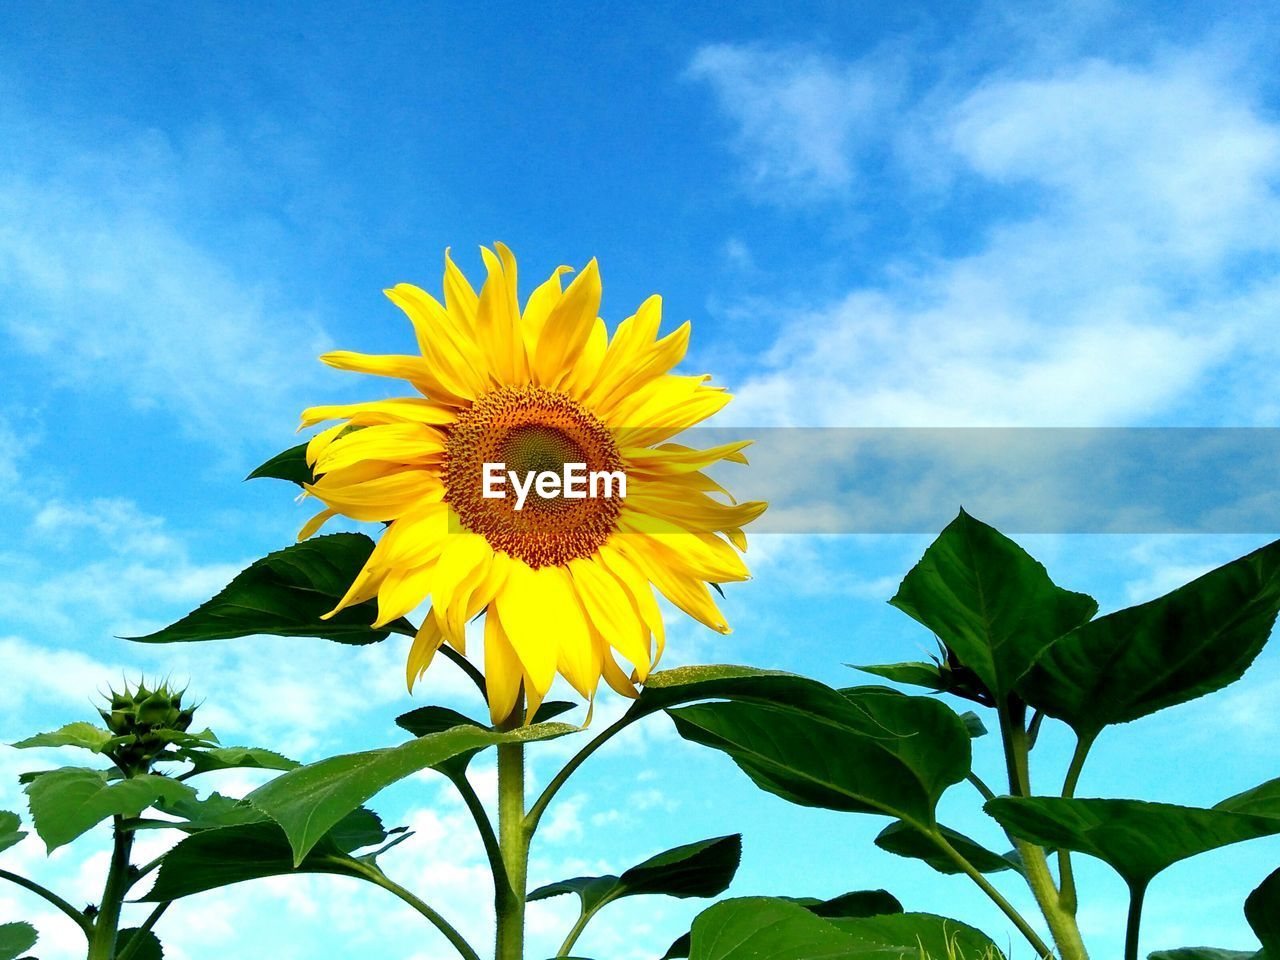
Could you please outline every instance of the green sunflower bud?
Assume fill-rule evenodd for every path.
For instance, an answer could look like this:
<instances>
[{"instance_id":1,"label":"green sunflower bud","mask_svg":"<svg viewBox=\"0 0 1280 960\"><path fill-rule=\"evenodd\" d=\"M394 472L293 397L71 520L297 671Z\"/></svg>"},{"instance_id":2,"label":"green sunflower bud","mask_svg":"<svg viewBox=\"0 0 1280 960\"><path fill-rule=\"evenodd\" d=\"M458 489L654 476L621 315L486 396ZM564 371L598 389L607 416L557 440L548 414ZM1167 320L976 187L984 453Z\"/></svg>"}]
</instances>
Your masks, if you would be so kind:
<instances>
[{"instance_id":1,"label":"green sunflower bud","mask_svg":"<svg viewBox=\"0 0 1280 960\"><path fill-rule=\"evenodd\" d=\"M150 690L143 679L135 686L126 686L123 691L110 691L108 708L98 710L108 728L121 742L111 752L112 758L125 771L141 771L146 769L174 743L175 738L189 729L194 717L194 708L184 708L181 703L185 690L171 690L166 682Z\"/></svg>"}]
</instances>

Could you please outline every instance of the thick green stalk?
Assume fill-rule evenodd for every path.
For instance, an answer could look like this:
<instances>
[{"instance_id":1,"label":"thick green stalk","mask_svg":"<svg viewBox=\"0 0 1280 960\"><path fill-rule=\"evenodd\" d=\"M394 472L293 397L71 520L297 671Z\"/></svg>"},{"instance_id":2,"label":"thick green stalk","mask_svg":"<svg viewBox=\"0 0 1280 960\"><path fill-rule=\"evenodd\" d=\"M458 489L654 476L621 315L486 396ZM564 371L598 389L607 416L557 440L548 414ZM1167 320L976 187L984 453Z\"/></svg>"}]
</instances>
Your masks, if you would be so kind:
<instances>
[{"instance_id":1,"label":"thick green stalk","mask_svg":"<svg viewBox=\"0 0 1280 960\"><path fill-rule=\"evenodd\" d=\"M90 938L87 960L114 960L121 909L124 898L132 882L130 875L130 857L133 841L133 832L123 829L122 817L116 816L113 825L113 851L103 895Z\"/></svg>"},{"instance_id":2,"label":"thick green stalk","mask_svg":"<svg viewBox=\"0 0 1280 960\"><path fill-rule=\"evenodd\" d=\"M1130 887L1130 902L1127 919L1125 949L1124 956L1125 960L1137 960L1138 956L1139 936L1139 931L1146 888L1146 883Z\"/></svg>"},{"instance_id":3,"label":"thick green stalk","mask_svg":"<svg viewBox=\"0 0 1280 960\"><path fill-rule=\"evenodd\" d=\"M528 854L530 834L525 822L524 790L524 745L519 743L501 744L497 747L498 779L498 839L506 874L505 883L495 877L496 947L494 960L523 960L524 922ZM521 697L503 728L510 729L519 724L523 709Z\"/></svg>"},{"instance_id":4,"label":"thick green stalk","mask_svg":"<svg viewBox=\"0 0 1280 960\"><path fill-rule=\"evenodd\" d=\"M1059 874L1061 883L1060 902L1064 910L1073 916L1077 913L1078 902L1070 851L1063 849L1058 851ZM1073 797L1086 759L1096 736L1079 737L1065 779L1061 795L1065 798Z\"/></svg>"},{"instance_id":5,"label":"thick green stalk","mask_svg":"<svg viewBox=\"0 0 1280 960\"><path fill-rule=\"evenodd\" d=\"M1014 907L943 835L940 831L936 830L927 834L945 855L949 857L1005 914L1036 951L1038 960L1052 960L1052 951Z\"/></svg>"},{"instance_id":6,"label":"thick green stalk","mask_svg":"<svg viewBox=\"0 0 1280 960\"><path fill-rule=\"evenodd\" d=\"M1058 889L1049 870L1044 848L1026 841L1015 838L1015 846L1023 863L1027 881L1047 923L1062 960L1088 960L1088 954L1080 934L1073 911L1064 910ZM1030 795L1029 750L1023 716L1015 716L1006 702L1000 702L998 713L1009 776L1011 795L1024 797Z\"/></svg>"}]
</instances>

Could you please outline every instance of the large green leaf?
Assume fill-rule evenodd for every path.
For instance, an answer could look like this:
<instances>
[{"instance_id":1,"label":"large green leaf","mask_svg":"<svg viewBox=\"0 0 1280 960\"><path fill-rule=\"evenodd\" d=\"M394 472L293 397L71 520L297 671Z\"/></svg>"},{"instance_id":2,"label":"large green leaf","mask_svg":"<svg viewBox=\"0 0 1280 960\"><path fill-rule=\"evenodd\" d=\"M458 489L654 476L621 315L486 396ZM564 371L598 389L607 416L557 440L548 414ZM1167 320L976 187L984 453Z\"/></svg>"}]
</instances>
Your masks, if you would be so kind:
<instances>
[{"instance_id":1,"label":"large green leaf","mask_svg":"<svg viewBox=\"0 0 1280 960\"><path fill-rule=\"evenodd\" d=\"M1247 898L1244 909L1246 918L1269 958L1280 958L1280 868L1271 874Z\"/></svg>"},{"instance_id":2,"label":"large green leaf","mask_svg":"<svg viewBox=\"0 0 1280 960\"><path fill-rule=\"evenodd\" d=\"M1059 588L1050 578L1044 567L1013 541L962 511L942 532L904 579L891 603L933 631L962 664L973 672L997 698L1005 696L1041 653L1059 637L1095 615L1098 604L1089 596Z\"/></svg>"},{"instance_id":3,"label":"large green leaf","mask_svg":"<svg viewBox=\"0 0 1280 960\"><path fill-rule=\"evenodd\" d=\"M901 903L885 890L850 891L830 899L786 897L775 898L803 907L819 917L835 918L867 917L904 912ZM674 941L660 960L673 960L689 957L692 936L686 932Z\"/></svg>"},{"instance_id":4,"label":"large green leaf","mask_svg":"<svg viewBox=\"0 0 1280 960\"><path fill-rule=\"evenodd\" d=\"M681 898L714 896L727 888L737 870L741 856L741 835L735 834L678 846L655 856L617 875L574 878L545 885L530 893L527 900L534 901L568 893L578 894L584 912L594 912L609 902L629 896L658 894Z\"/></svg>"},{"instance_id":5,"label":"large green leaf","mask_svg":"<svg viewBox=\"0 0 1280 960\"><path fill-rule=\"evenodd\" d=\"M962 868L953 860L941 852L933 839L903 821L897 821L884 829L875 839L875 844L888 852L904 857L921 860L940 873L951 875L962 873ZM981 873L993 873L1009 870L1022 871L1022 866L1014 854L999 855L964 835L944 826L939 826L940 833L967 861Z\"/></svg>"},{"instance_id":6,"label":"large green leaf","mask_svg":"<svg viewBox=\"0 0 1280 960\"><path fill-rule=\"evenodd\" d=\"M964 779L970 768L970 738L961 718L938 700L904 695L871 688L863 692L843 691L841 704L824 703L819 710L803 711L773 704L742 702L716 702L670 710L678 731L684 738L727 752L759 787L798 804L850 811L885 813L927 830L933 829L935 804L947 787Z\"/></svg>"},{"instance_id":7,"label":"large green leaf","mask_svg":"<svg viewBox=\"0 0 1280 960\"><path fill-rule=\"evenodd\" d=\"M1266 643L1280 608L1280 545L1278 541L1212 571L1155 600L1097 618L1059 639L1019 684L1019 692L1036 708L1069 724L1083 739L1093 738L1105 725L1127 722L1215 691L1239 679Z\"/></svg>"},{"instance_id":8,"label":"large green leaf","mask_svg":"<svg viewBox=\"0 0 1280 960\"><path fill-rule=\"evenodd\" d=\"M109 731L87 722L72 722L55 731L45 732L11 744L16 749L74 746L100 753L121 740Z\"/></svg>"},{"instance_id":9,"label":"large green leaf","mask_svg":"<svg viewBox=\"0 0 1280 960\"><path fill-rule=\"evenodd\" d=\"M1022 838L1047 847L1081 852L1101 859L1118 872L1132 888L1143 888L1154 876L1176 862L1229 844L1280 833L1280 817L1245 814L1220 807L1206 809L1133 800L1000 797L987 802L985 809L1009 831Z\"/></svg>"},{"instance_id":10,"label":"large green leaf","mask_svg":"<svg viewBox=\"0 0 1280 960\"><path fill-rule=\"evenodd\" d=\"M311 468L306 461L307 442L303 442L277 454L253 470L245 479L266 478L275 478L292 482L300 486L305 483L314 483L316 479Z\"/></svg>"},{"instance_id":11,"label":"large green leaf","mask_svg":"<svg viewBox=\"0 0 1280 960\"><path fill-rule=\"evenodd\" d=\"M384 788L420 770L437 766L457 754L503 743L529 742L554 738L578 731L574 725L546 723L500 732L468 724L423 736L399 746L329 758L285 773L249 794L247 800L282 826L292 846L295 865L300 863L309 851L341 819Z\"/></svg>"},{"instance_id":12,"label":"large green leaf","mask_svg":"<svg viewBox=\"0 0 1280 960\"><path fill-rule=\"evenodd\" d=\"M20 829L21 823L20 817L13 812L0 810L0 852L16 845L28 834Z\"/></svg>"},{"instance_id":13,"label":"large green leaf","mask_svg":"<svg viewBox=\"0 0 1280 960\"><path fill-rule=\"evenodd\" d=\"M402 618L378 630L369 627L376 617L376 603L372 600L346 608L331 619L321 619L340 601L371 554L374 542L364 534L341 533L304 540L255 562L238 575L220 593L177 622L150 635L130 639L152 643L223 639L261 634L323 638L351 644L365 644L383 640L392 632L413 634L413 627Z\"/></svg>"},{"instance_id":14,"label":"large green leaf","mask_svg":"<svg viewBox=\"0 0 1280 960\"><path fill-rule=\"evenodd\" d=\"M1003 956L990 938L957 921L926 914L890 914L876 917L830 920L820 918L797 904L774 898L742 898L723 901L700 914L692 926L690 960L921 960L945 960L958 955L970 960L997 960Z\"/></svg>"},{"instance_id":15,"label":"large green leaf","mask_svg":"<svg viewBox=\"0 0 1280 960\"><path fill-rule=\"evenodd\" d=\"M838 919L830 921L854 941L849 956L871 960L918 960L922 955L930 960L1003 960L1003 956L992 940L980 931L959 921L926 913L902 913L855 919Z\"/></svg>"},{"instance_id":16,"label":"large green leaf","mask_svg":"<svg viewBox=\"0 0 1280 960\"><path fill-rule=\"evenodd\" d=\"M1171 950L1158 951L1148 954L1148 960L1263 960L1263 956L1260 952L1235 950L1205 947L1184 947Z\"/></svg>"},{"instance_id":17,"label":"large green leaf","mask_svg":"<svg viewBox=\"0 0 1280 960\"><path fill-rule=\"evenodd\" d=\"M848 664L851 668L900 683L921 687L942 693L949 688L937 662L901 662L889 664L867 665Z\"/></svg>"},{"instance_id":18,"label":"large green leaf","mask_svg":"<svg viewBox=\"0 0 1280 960\"><path fill-rule=\"evenodd\" d=\"M418 737L426 736L453 728L468 726L488 730L496 729L450 708L436 705L427 705L406 713L396 718L397 725ZM470 762L483 747L479 747L452 755L432 768L454 779L464 776ZM538 708L532 720L534 724L543 723L574 708L578 705L565 701L544 701Z\"/></svg>"},{"instance_id":19,"label":"large green leaf","mask_svg":"<svg viewBox=\"0 0 1280 960\"><path fill-rule=\"evenodd\" d=\"M664 709L702 700L714 699L789 704L799 709L820 709L823 705L839 704L840 692L815 680L794 674L736 665L715 664L679 667L653 673L647 679L640 695L628 710L627 717L633 720Z\"/></svg>"},{"instance_id":20,"label":"large green leaf","mask_svg":"<svg viewBox=\"0 0 1280 960\"><path fill-rule=\"evenodd\" d=\"M0 960L14 960L24 954L34 946L38 938L37 932L31 924L24 922L11 922L0 924Z\"/></svg>"},{"instance_id":21,"label":"large green leaf","mask_svg":"<svg viewBox=\"0 0 1280 960\"><path fill-rule=\"evenodd\" d=\"M164 954L161 943L152 931L142 931L136 927L119 930L116 957L131 960L163 960Z\"/></svg>"},{"instance_id":22,"label":"large green leaf","mask_svg":"<svg viewBox=\"0 0 1280 960\"><path fill-rule=\"evenodd\" d=\"M107 772L74 767L66 767L39 775L26 788L34 828L50 851L75 839L101 821L111 816L136 817L144 810L161 801L171 802L196 796L194 789L183 783L160 775L146 775L112 781Z\"/></svg>"},{"instance_id":23,"label":"large green leaf","mask_svg":"<svg viewBox=\"0 0 1280 960\"><path fill-rule=\"evenodd\" d=\"M375 815L362 808L349 814L317 842L301 861L295 865L293 850L283 830L274 822L267 820L205 830L183 839L163 858L152 890L142 899L149 902L172 900L248 880L294 873L320 873L357 876L352 852L379 843L387 837Z\"/></svg>"},{"instance_id":24,"label":"large green leaf","mask_svg":"<svg viewBox=\"0 0 1280 960\"><path fill-rule=\"evenodd\" d=\"M261 748L230 746L189 751L185 758L191 763L193 773L202 773L228 769L260 769L284 771L294 769L300 766L298 762L272 751Z\"/></svg>"}]
</instances>

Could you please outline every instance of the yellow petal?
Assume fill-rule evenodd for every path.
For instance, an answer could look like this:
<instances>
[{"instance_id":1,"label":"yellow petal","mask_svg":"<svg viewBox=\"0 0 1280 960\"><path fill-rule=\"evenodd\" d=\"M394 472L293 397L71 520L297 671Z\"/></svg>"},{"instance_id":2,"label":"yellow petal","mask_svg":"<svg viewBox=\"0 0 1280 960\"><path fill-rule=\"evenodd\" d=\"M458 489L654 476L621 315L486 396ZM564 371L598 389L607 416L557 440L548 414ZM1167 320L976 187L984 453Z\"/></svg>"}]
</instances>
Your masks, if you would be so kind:
<instances>
[{"instance_id":1,"label":"yellow petal","mask_svg":"<svg viewBox=\"0 0 1280 960\"><path fill-rule=\"evenodd\" d=\"M503 628L530 679L532 687L544 692L549 689L556 672L557 645L554 627L548 618L554 611L549 609L539 591L540 583L537 574L522 561L513 558L506 582L495 597L494 604L503 623Z\"/></svg>"},{"instance_id":2,"label":"yellow petal","mask_svg":"<svg viewBox=\"0 0 1280 960\"><path fill-rule=\"evenodd\" d=\"M302 541L308 539L313 535L331 518L339 512L332 509L326 509L321 511L307 521L297 535L297 540Z\"/></svg>"},{"instance_id":3,"label":"yellow petal","mask_svg":"<svg viewBox=\"0 0 1280 960\"><path fill-rule=\"evenodd\" d=\"M364 427L350 431L327 444L311 464L316 473L326 473L364 461L376 461L408 465L440 458L446 448L445 436L435 428L413 423L399 423Z\"/></svg>"},{"instance_id":4,"label":"yellow petal","mask_svg":"<svg viewBox=\"0 0 1280 960\"><path fill-rule=\"evenodd\" d=\"M569 562L569 571L590 623L615 648L634 665L641 678L648 675L651 653L647 635L632 600L620 582L601 564L590 559L580 558Z\"/></svg>"},{"instance_id":5,"label":"yellow petal","mask_svg":"<svg viewBox=\"0 0 1280 960\"><path fill-rule=\"evenodd\" d=\"M445 271L443 285L446 307L449 313L466 329L475 331L478 297L463 273L459 270L452 260L446 247L445 256Z\"/></svg>"},{"instance_id":6,"label":"yellow petal","mask_svg":"<svg viewBox=\"0 0 1280 960\"><path fill-rule=\"evenodd\" d=\"M424 398L396 398L387 400L337 405L323 405L308 408L302 412L300 430L327 420L345 419L353 426L364 426L387 423L413 422L436 426L452 425L459 415L456 409L438 404Z\"/></svg>"},{"instance_id":7,"label":"yellow petal","mask_svg":"<svg viewBox=\"0 0 1280 960\"><path fill-rule=\"evenodd\" d=\"M484 649L486 690L493 724L498 725L509 718L516 705L524 675L522 666L495 610L491 608L485 617Z\"/></svg>"},{"instance_id":8,"label":"yellow petal","mask_svg":"<svg viewBox=\"0 0 1280 960\"><path fill-rule=\"evenodd\" d=\"M408 690L412 694L415 683L427 670L442 642L443 637L432 611L428 611L413 641L406 663L406 678Z\"/></svg>"},{"instance_id":9,"label":"yellow petal","mask_svg":"<svg viewBox=\"0 0 1280 960\"><path fill-rule=\"evenodd\" d=\"M585 347L598 314L601 297L601 286L597 263L593 258L573 281L552 310L539 336L532 366L533 381L546 387L554 385L566 369L573 365Z\"/></svg>"}]
</instances>

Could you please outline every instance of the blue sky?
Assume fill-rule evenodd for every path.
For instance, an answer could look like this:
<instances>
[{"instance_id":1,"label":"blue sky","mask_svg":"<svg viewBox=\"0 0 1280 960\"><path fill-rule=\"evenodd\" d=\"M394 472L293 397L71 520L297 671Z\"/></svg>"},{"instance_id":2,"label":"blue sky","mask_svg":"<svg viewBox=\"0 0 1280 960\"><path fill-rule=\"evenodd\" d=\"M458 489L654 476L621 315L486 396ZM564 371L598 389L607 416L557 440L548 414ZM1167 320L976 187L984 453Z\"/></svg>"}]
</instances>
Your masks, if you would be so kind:
<instances>
[{"instance_id":1,"label":"blue sky","mask_svg":"<svg viewBox=\"0 0 1280 960\"><path fill-rule=\"evenodd\" d=\"M410 347L409 329L379 291L403 280L437 291L444 247L475 271L480 243L510 243L527 278L598 256L605 281L604 317L616 323L652 291L664 294L667 323L695 322L688 370L712 372L739 397L722 422L742 426L1280 426L1280 114L1267 6L1088 3L1036 8L1001 5L773 5L309 6L5 5L0 20L0 478L8 506L0 562L0 741L86 715L91 692L139 668L190 677L224 739L256 741L307 758L389 742L392 716L429 697L463 705L465 689L442 663L415 700L403 692L400 642L363 650L273 638L151 651L114 639L173 620L257 556L288 542L307 513L284 486L238 479L291 440L302 406L369 396L381 386L326 371L314 358L327 348L398 352ZM882 822L792 808L754 791L726 760L682 744L660 717L587 768L548 823L535 854L533 881L624 867L674 843L743 830L747 853L733 893L825 894L884 885L914 909L947 910L1003 937L1001 918L965 886L869 847ZM930 638L884 603L928 538L769 536L752 541L753 581L729 592L730 638L673 619L672 663L731 660L851 681L842 663L913 658ZM1280 772L1273 699L1280 690L1280 654L1268 650L1236 688L1106 736L1081 792L1206 804ZM198 960L225 952L253 929L278 957L346 957L373 946L389 960L446 958L444 943L379 893L323 879L267 881L209 896L159 925L172 958ZM1096 594L1106 610L1153 596L1268 539L1257 537L1040 536L1025 541L1063 584ZM1169 871L1151 892L1144 948L1254 945L1239 912L1244 896L1280 859L1276 841L1218 852ZM471 931L485 926L484 870L460 808L437 782L422 778L379 799L387 818L419 830L387 863ZM699 905L642 901L614 908L580 944L586 956L657 957ZM106 852L66 850L51 858L29 840L10 856L87 903ZM1124 917L1118 880L1086 867L1097 893L1080 918L1097 957L1118 954ZM45 934L44 960L76 956L75 930L7 888L0 891L0 918L34 915ZM568 920L568 905L552 901L530 914L535 943L552 953ZM43 759L0 748L0 806L18 803L12 775ZM972 798L956 793L945 809L957 827L972 826ZM1051 735L1043 761L1052 784L1065 741Z\"/></svg>"}]
</instances>

